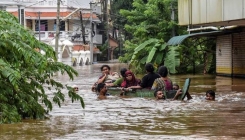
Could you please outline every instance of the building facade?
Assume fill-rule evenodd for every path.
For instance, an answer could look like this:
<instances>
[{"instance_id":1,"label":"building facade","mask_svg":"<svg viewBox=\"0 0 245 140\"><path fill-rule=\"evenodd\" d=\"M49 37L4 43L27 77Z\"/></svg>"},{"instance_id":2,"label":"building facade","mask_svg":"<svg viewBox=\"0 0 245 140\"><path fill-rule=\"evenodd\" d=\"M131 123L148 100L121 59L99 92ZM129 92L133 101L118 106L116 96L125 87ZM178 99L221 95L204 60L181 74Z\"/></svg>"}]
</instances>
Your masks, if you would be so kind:
<instances>
[{"instance_id":1,"label":"building facade","mask_svg":"<svg viewBox=\"0 0 245 140\"><path fill-rule=\"evenodd\" d=\"M188 26L189 35L184 36L185 38L200 35L207 36L211 35L216 37L216 71L217 75L223 75L232 76L245 77L245 28L242 27L245 25L245 0L178 0L178 9L179 25ZM192 34L192 32L200 32L198 33Z\"/></svg>"},{"instance_id":2,"label":"building facade","mask_svg":"<svg viewBox=\"0 0 245 140\"><path fill-rule=\"evenodd\" d=\"M91 55L90 50L91 44L91 40L93 40L92 43L93 50L92 55L92 61L95 62L97 61L97 54L100 53L99 49L96 47L102 45L102 36L98 27L101 26L101 21L98 17L101 13L101 8L100 3L89 0L61 0L60 9L60 32L59 36L60 40L59 47L62 54L60 61L70 65L86 64L91 61ZM37 39L53 46L54 46L53 40L55 39L56 28L57 10L57 0L12 0L11 2L15 4L6 5L6 11L11 13L20 19L20 23L34 32ZM64 39L70 41L69 46L63 43ZM92 33L92 39L90 38Z\"/></svg>"}]
</instances>

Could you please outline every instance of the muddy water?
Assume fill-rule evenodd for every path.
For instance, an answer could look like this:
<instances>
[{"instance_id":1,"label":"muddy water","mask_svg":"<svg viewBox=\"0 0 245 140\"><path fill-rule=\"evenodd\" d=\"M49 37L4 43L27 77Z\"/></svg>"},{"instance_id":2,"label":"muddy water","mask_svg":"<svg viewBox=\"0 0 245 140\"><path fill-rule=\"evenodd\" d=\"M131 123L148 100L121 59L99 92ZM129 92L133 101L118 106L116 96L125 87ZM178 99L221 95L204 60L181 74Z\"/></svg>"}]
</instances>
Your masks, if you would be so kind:
<instances>
[{"instance_id":1,"label":"muddy water","mask_svg":"<svg viewBox=\"0 0 245 140\"><path fill-rule=\"evenodd\" d=\"M90 91L91 86L97 79L100 74L100 69L101 64L95 64L91 66L76 67L80 75L73 81L69 81L66 76L59 76L58 79L66 84L72 85L76 84L80 89L78 93L83 97L86 106L83 110L78 102L71 103L70 99L63 103L61 108L54 106L53 110L50 114L49 119L45 120L26 120L17 124L8 124L0 125L0 139L13 140L19 139L24 140L28 139L42 140L46 139L63 140L76 140L123 139L189 139L245 139L245 83L245 79L234 79L226 77L222 77L209 75L170 75L172 80L182 85L186 78L191 78L190 92L193 98L191 101L157 101L147 98L124 98L112 96L105 100L97 100L97 96ZM216 101L204 101L205 90L214 89L216 92ZM113 71L117 71L121 68L127 65L109 64Z\"/></svg>"}]
</instances>

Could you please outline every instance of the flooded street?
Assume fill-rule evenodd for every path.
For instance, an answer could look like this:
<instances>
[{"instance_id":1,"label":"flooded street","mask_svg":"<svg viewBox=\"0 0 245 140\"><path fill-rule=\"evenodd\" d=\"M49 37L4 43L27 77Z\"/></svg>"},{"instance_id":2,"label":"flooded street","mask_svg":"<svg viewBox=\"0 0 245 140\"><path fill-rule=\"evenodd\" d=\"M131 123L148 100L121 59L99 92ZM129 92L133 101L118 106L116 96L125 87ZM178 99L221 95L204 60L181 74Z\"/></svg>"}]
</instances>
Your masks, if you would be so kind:
<instances>
[{"instance_id":1,"label":"flooded street","mask_svg":"<svg viewBox=\"0 0 245 140\"><path fill-rule=\"evenodd\" d=\"M100 69L101 64L98 63L91 66L87 66L75 67L80 75L73 81L69 81L67 76L61 76L57 78L65 84L72 85L77 85L79 88L79 94L83 97L85 104L85 109L82 108L79 102L72 103L67 97L61 108L55 105L49 115L49 119L45 120L24 120L23 122L15 124L0 124L0 139L3 140L42 140L46 139L61 140L99 140L103 139L107 140L122 139L182 139L214 139L245 139L245 86L245 79L224 77L208 75L171 75L172 82L176 82L182 87L186 78L191 78L191 82L189 91L193 98L189 101L172 101L156 101L151 98L122 98L118 96L110 96L105 100L98 100L96 94L91 91L91 87L101 74ZM212 89L216 91L216 101L205 101L204 99L206 90ZM119 72L120 68L127 67L125 64L114 64L110 63L112 70Z\"/></svg>"}]
</instances>

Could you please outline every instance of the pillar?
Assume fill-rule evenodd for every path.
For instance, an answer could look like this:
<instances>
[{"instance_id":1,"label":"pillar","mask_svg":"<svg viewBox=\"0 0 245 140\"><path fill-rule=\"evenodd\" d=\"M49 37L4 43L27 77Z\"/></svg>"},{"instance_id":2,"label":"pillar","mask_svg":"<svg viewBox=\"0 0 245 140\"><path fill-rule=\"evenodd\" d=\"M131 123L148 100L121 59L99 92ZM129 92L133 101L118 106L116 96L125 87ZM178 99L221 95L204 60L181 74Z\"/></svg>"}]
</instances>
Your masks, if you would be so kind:
<instances>
[{"instance_id":1,"label":"pillar","mask_svg":"<svg viewBox=\"0 0 245 140\"><path fill-rule=\"evenodd\" d=\"M32 30L35 31L35 19L32 19Z\"/></svg>"},{"instance_id":2,"label":"pillar","mask_svg":"<svg viewBox=\"0 0 245 140\"><path fill-rule=\"evenodd\" d=\"M69 24L68 25L68 20L66 20L65 23L65 31L67 32L69 28L68 26Z\"/></svg>"}]
</instances>

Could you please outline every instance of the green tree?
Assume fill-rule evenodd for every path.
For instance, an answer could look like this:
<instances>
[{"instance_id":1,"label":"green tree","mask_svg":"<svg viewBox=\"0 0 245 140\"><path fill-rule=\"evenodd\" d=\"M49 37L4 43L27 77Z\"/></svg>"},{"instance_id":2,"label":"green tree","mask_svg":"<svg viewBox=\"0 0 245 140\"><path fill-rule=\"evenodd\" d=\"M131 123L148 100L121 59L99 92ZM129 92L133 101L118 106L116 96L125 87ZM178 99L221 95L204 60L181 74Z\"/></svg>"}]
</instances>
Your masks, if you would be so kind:
<instances>
[{"instance_id":1,"label":"green tree","mask_svg":"<svg viewBox=\"0 0 245 140\"><path fill-rule=\"evenodd\" d=\"M132 3L132 7L129 9L124 8L120 9L120 15L122 15L117 17L122 20L121 24L130 36L131 37L125 38L124 47L125 54L119 58L120 61L130 63L131 68L134 68L134 72L140 73L144 71L144 67L145 63L149 62L154 63L156 68L160 65L165 65L169 68L171 73L183 73L198 72L207 71L211 74L215 69L215 52L214 41L206 38L196 38L186 39L181 45L177 46L167 46L166 43L173 35L180 35L187 34L186 27L182 27L177 25L177 0L134 0ZM173 10L175 17L174 19L171 17ZM162 49L162 45L167 47ZM120 0L114 0L117 1L122 1Z\"/></svg>"},{"instance_id":2,"label":"green tree","mask_svg":"<svg viewBox=\"0 0 245 140\"><path fill-rule=\"evenodd\" d=\"M52 104L54 103L60 106L62 101L64 101L65 94L62 89L67 89L68 95L73 101L78 100L81 102L82 107L84 107L84 103L82 97L75 93L72 88L55 80L54 76L58 71L62 74L68 74L71 80L78 74L73 68L57 61L53 48L44 43L40 42L35 38L33 33L20 25L15 17L9 13L4 11L0 11L0 48L1 46L0 55L0 86L1 90L0 97L0 123L9 123L21 121L21 119L25 117L36 118L43 118L45 114L52 109ZM51 98L46 93L47 89L54 94ZM44 55L40 54L37 50L42 50L46 52Z\"/></svg>"},{"instance_id":3,"label":"green tree","mask_svg":"<svg viewBox=\"0 0 245 140\"><path fill-rule=\"evenodd\" d=\"M171 38L172 34L172 30L177 24L176 22L171 20L171 5L177 5L177 1L161 0L150 0L146 1L140 0L135 0L133 3L133 10L120 10L121 15L127 18L127 22L125 25L125 30L132 34L133 38L125 42L125 50L126 52L124 56L119 58L123 62L130 60L131 65L135 67L136 72L143 72L143 66L148 62L154 63L157 68L160 65L166 65L170 68L173 73L176 73L175 67L179 66L179 60L176 59L178 56L177 48L167 47L166 42Z\"/></svg>"},{"instance_id":4,"label":"green tree","mask_svg":"<svg viewBox=\"0 0 245 140\"><path fill-rule=\"evenodd\" d=\"M178 68L178 72L181 73L214 73L215 71L215 40L212 38L200 37L202 38L194 38L186 39L180 46L179 53L180 51L180 60L181 62L179 67Z\"/></svg>"},{"instance_id":5,"label":"green tree","mask_svg":"<svg viewBox=\"0 0 245 140\"><path fill-rule=\"evenodd\" d=\"M177 73L176 68L177 65L178 67L180 63L179 58L178 47L169 46L168 47L166 43L161 40L155 39L149 39L141 44L135 48L136 47L126 47L126 49L130 50L130 49L135 53L133 53L131 58L130 63L132 67L130 68L132 69L137 73L142 73L146 70L142 69L146 63L153 63L155 68L160 67L158 66L164 65L168 66L170 73ZM132 45L127 45L130 46L134 46Z\"/></svg>"}]
</instances>

